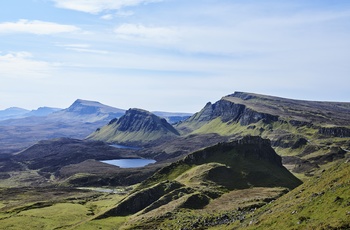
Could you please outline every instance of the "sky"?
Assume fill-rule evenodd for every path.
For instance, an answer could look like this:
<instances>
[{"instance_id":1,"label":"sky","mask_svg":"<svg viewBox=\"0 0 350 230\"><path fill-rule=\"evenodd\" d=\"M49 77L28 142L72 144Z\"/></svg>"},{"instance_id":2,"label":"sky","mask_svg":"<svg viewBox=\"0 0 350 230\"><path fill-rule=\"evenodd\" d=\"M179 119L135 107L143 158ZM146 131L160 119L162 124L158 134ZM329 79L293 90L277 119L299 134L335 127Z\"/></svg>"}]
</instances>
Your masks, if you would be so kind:
<instances>
[{"instance_id":1,"label":"sky","mask_svg":"<svg viewBox=\"0 0 350 230\"><path fill-rule=\"evenodd\" d=\"M152 111L193 112L199 111L208 101L214 102L226 95L239 91L271 95L296 99L350 102L350 0L263 0L76 0L12 0L0 2L0 109L15 107L34 109L43 106L66 108L77 99L91 100L122 109L141 108Z\"/></svg>"}]
</instances>

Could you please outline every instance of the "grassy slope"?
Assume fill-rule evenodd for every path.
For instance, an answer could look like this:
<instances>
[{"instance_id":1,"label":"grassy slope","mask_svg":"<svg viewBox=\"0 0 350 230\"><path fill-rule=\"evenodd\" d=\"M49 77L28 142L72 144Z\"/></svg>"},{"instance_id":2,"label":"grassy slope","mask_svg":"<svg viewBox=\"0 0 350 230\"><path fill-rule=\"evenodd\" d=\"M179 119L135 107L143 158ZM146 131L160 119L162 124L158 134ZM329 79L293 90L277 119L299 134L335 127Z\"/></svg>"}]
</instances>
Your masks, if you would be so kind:
<instances>
[{"instance_id":1,"label":"grassy slope","mask_svg":"<svg viewBox=\"0 0 350 230\"><path fill-rule=\"evenodd\" d=\"M105 229L115 229L115 227L125 222L125 218L113 218L113 221L100 222L102 221L91 222L94 216L99 214L114 205L122 199L124 195L101 193L62 188L40 188L36 189L32 188L18 188L20 189L0 190L1 201L0 204L0 229L19 230L24 229L98 229L98 227Z\"/></svg>"},{"instance_id":2,"label":"grassy slope","mask_svg":"<svg viewBox=\"0 0 350 230\"><path fill-rule=\"evenodd\" d=\"M248 229L350 229L350 223L350 163L337 163L329 169L307 181L302 185L284 196L255 213L240 227L245 227L251 223Z\"/></svg>"},{"instance_id":3,"label":"grassy slope","mask_svg":"<svg viewBox=\"0 0 350 230\"><path fill-rule=\"evenodd\" d=\"M166 134L159 131L160 132L151 132L153 133L140 131L134 132L125 131L123 132L117 131L115 130L116 128L110 125L108 127L108 125L103 127L98 131L88 136L88 139L99 140L111 143L125 143L140 142L145 143L156 140L160 138L164 135L166 135Z\"/></svg>"}]
</instances>

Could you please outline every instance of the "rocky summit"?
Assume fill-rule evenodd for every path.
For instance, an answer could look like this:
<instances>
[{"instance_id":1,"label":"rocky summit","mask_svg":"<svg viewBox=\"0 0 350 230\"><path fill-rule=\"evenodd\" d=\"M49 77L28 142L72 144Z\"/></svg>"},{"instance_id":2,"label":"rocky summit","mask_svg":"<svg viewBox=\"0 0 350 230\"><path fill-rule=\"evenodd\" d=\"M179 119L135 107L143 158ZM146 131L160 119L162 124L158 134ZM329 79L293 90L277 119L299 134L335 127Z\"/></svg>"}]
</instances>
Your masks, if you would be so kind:
<instances>
[{"instance_id":1,"label":"rocky summit","mask_svg":"<svg viewBox=\"0 0 350 230\"><path fill-rule=\"evenodd\" d=\"M108 125L98 129L87 138L88 139L105 141L106 142L133 145L143 145L147 143L156 141L162 139L166 139L173 138L179 136L178 131L163 118L161 118L145 110L139 109L130 109L126 111L125 115L118 119L114 119L110 121Z\"/></svg>"}]
</instances>

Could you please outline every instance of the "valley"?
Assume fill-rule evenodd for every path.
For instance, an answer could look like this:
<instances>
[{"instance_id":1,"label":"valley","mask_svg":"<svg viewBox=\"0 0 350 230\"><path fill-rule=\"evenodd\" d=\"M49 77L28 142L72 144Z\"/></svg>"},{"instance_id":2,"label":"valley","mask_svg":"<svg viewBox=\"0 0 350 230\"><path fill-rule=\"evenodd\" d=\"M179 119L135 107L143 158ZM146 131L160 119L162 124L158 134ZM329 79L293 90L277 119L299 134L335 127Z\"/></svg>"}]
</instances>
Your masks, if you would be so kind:
<instances>
[{"instance_id":1,"label":"valley","mask_svg":"<svg viewBox=\"0 0 350 230\"><path fill-rule=\"evenodd\" d=\"M340 102L321 102L296 100L242 92L236 92L222 98L214 103L209 102L196 114L158 112L154 113L141 109L122 110L91 101L77 100L67 109L52 111L41 116L23 116L29 111L21 111L12 119L0 120L0 229L20 229L23 223L31 229L296 229L304 228L319 229L345 229L349 227L350 203L349 183L350 155L350 103ZM144 166L126 167L109 164L111 160L136 160L153 160Z\"/></svg>"}]
</instances>

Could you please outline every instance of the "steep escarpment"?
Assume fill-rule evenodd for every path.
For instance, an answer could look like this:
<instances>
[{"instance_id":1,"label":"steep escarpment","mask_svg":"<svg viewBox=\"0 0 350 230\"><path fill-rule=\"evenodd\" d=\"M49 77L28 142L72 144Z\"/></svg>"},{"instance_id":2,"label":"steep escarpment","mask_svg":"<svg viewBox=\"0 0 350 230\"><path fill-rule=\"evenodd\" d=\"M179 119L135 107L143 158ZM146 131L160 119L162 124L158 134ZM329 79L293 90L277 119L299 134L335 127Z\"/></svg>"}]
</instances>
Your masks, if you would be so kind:
<instances>
[{"instance_id":1,"label":"steep escarpment","mask_svg":"<svg viewBox=\"0 0 350 230\"><path fill-rule=\"evenodd\" d=\"M243 104L236 104L232 102L225 100L220 100L213 104L209 102L205 106L202 110L194 115L184 122L178 125L179 129L181 129L185 132L189 132L195 130L199 128L203 125L219 117L221 121L225 123L230 122L235 122L240 124L244 126L252 124L257 122L261 120L265 123L269 123L278 120L278 116L272 115L265 113L258 112L254 110L249 108Z\"/></svg>"},{"instance_id":2,"label":"steep escarpment","mask_svg":"<svg viewBox=\"0 0 350 230\"><path fill-rule=\"evenodd\" d=\"M112 143L119 143L135 145L143 145L155 141L162 139L170 139L179 136L178 131L163 118L161 118L147 111L139 109L130 109L120 118L111 120L108 125L98 129L93 133L87 137L88 139L99 140Z\"/></svg>"},{"instance_id":3,"label":"steep escarpment","mask_svg":"<svg viewBox=\"0 0 350 230\"><path fill-rule=\"evenodd\" d=\"M287 158L284 162L290 164L288 167L295 172L312 175L314 170L318 170L325 161L319 161L315 160L330 152L335 148L339 148L348 151L350 140L350 103L330 102L321 102L289 99L258 94L238 92L224 97L215 103L207 103L203 109L175 127L184 134L193 134L197 135L213 133L235 139L239 138L246 135L258 135L264 138L270 139L273 147L279 154Z\"/></svg>"}]
</instances>

